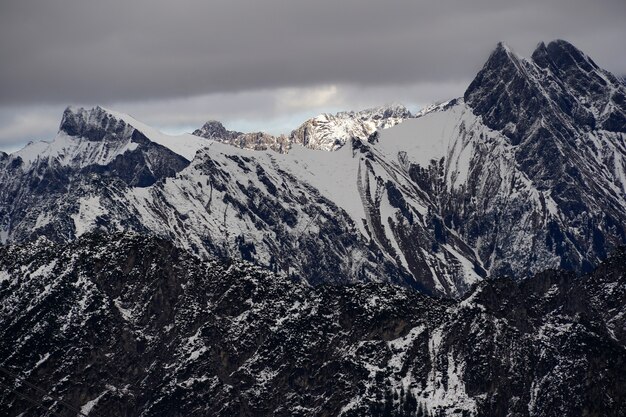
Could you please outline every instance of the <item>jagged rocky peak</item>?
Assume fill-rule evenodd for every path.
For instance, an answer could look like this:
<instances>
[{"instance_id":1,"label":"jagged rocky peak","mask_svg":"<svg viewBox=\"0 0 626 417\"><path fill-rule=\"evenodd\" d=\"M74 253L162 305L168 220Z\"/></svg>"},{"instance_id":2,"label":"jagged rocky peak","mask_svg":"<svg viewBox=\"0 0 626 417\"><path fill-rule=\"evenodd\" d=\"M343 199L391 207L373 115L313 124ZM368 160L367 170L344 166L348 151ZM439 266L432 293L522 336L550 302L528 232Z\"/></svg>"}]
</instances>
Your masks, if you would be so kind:
<instances>
[{"instance_id":1,"label":"jagged rocky peak","mask_svg":"<svg viewBox=\"0 0 626 417\"><path fill-rule=\"evenodd\" d=\"M67 176L74 176L83 180L86 174L93 173L109 179L116 178L132 186L145 187L153 184L159 179L173 176L187 166L190 151L195 144L184 138L169 139L158 132L127 115L108 110L98 106L88 109L70 106L64 111L58 133L52 141L32 142L12 155L24 163L23 169L27 171L39 166L43 170L50 168L51 172L47 174L53 176L53 183L57 183L56 168L63 167L64 173L60 183L65 185L68 180Z\"/></svg>"},{"instance_id":2,"label":"jagged rocky peak","mask_svg":"<svg viewBox=\"0 0 626 417\"><path fill-rule=\"evenodd\" d=\"M196 129L192 134L196 136L213 139L234 138L242 134L241 132L227 130L223 124L219 121L215 120L208 120L200 129Z\"/></svg>"},{"instance_id":3,"label":"jagged rocky peak","mask_svg":"<svg viewBox=\"0 0 626 417\"><path fill-rule=\"evenodd\" d=\"M89 109L69 106L64 111L59 130L69 136L86 138L91 141L97 141L108 140L127 136L132 127L122 120L116 117L105 109L99 106Z\"/></svg>"},{"instance_id":4,"label":"jagged rocky peak","mask_svg":"<svg viewBox=\"0 0 626 417\"><path fill-rule=\"evenodd\" d=\"M330 119L336 118L343 119L358 119L364 121L383 121L387 119L405 119L413 117L412 113L403 104L397 103L394 103L365 109L358 111L342 111L335 114L329 113L323 113L310 120L323 119L325 118Z\"/></svg>"},{"instance_id":5,"label":"jagged rocky peak","mask_svg":"<svg viewBox=\"0 0 626 417\"><path fill-rule=\"evenodd\" d=\"M547 205L538 200L540 210L524 208L519 212L542 212L551 206L556 208L533 242L540 242L545 239L545 250L560 259L559 266L566 269L587 270L617 246L626 242L624 230L624 156L623 135L619 132L625 127L624 89L611 74L597 66L591 59L567 42L559 40L546 44L540 43L530 59L520 58L502 44L498 45L465 93L465 102L471 112L490 129L504 135L514 159L515 166L522 178L526 177L541 194L547 191L554 204ZM578 224L584 224L590 230L588 234L577 232ZM541 245L533 244L534 252Z\"/></svg>"},{"instance_id":6,"label":"jagged rocky peak","mask_svg":"<svg viewBox=\"0 0 626 417\"><path fill-rule=\"evenodd\" d=\"M475 114L482 116L483 120L490 128L502 131L515 146L540 128L551 132L553 137L556 133L570 135L574 126L588 130L597 128L618 132L626 132L626 90L616 77L601 68L588 56L566 41L556 40L548 44L540 43L529 60L518 56L502 43L498 45L466 91L464 98Z\"/></svg>"},{"instance_id":7,"label":"jagged rocky peak","mask_svg":"<svg viewBox=\"0 0 626 417\"><path fill-rule=\"evenodd\" d=\"M265 150L269 149L281 153L287 152L290 146L289 138L283 135L276 136L263 132L254 132L246 133L235 131L227 130L221 122L214 120L210 120L203 125L201 129L197 129L191 134L201 137L214 140L244 149L261 150Z\"/></svg>"},{"instance_id":8,"label":"jagged rocky peak","mask_svg":"<svg viewBox=\"0 0 626 417\"><path fill-rule=\"evenodd\" d=\"M414 117L404 105L398 104L391 104L358 111L343 111L335 114L323 113L306 121L287 135L273 135L263 132L244 133L227 130L220 121L210 120L201 128L194 131L193 135L223 142L242 148L258 150L270 149L282 153L287 153L294 143L313 149L330 151L337 150L352 138L366 140L378 129L385 129L393 126L408 118Z\"/></svg>"},{"instance_id":9,"label":"jagged rocky peak","mask_svg":"<svg viewBox=\"0 0 626 417\"><path fill-rule=\"evenodd\" d=\"M544 42L539 43L532 55L532 60L538 65L543 68L550 67L555 70L560 70L575 67L583 71L588 72L600 69L595 62L572 44L564 40L556 40L551 42L546 46Z\"/></svg>"},{"instance_id":10,"label":"jagged rocky peak","mask_svg":"<svg viewBox=\"0 0 626 417\"><path fill-rule=\"evenodd\" d=\"M502 130L511 140L515 144L519 143L529 122L528 115L538 113L542 99L536 87L531 81L528 74L527 61L513 53L509 47L500 42L470 85L464 95L465 102L472 108L475 114L480 115L488 126L495 130Z\"/></svg>"},{"instance_id":11,"label":"jagged rocky peak","mask_svg":"<svg viewBox=\"0 0 626 417\"><path fill-rule=\"evenodd\" d=\"M539 44L532 56L533 62L539 67L550 72L564 85L568 92L572 93L576 102L572 107L576 108L576 104L593 114L592 127L598 127L609 131L626 132L626 91L622 82L612 74L602 69L587 55L565 40L556 40L551 42L546 46L543 42Z\"/></svg>"},{"instance_id":12,"label":"jagged rocky peak","mask_svg":"<svg viewBox=\"0 0 626 417\"><path fill-rule=\"evenodd\" d=\"M291 132L290 137L292 142L314 149L333 151L339 149L348 141L354 138L366 140L379 129L385 129L396 125L413 116L405 106L398 104L394 104L358 111L340 112L335 114L325 113L308 120Z\"/></svg>"},{"instance_id":13,"label":"jagged rocky peak","mask_svg":"<svg viewBox=\"0 0 626 417\"><path fill-rule=\"evenodd\" d=\"M522 71L523 71L524 59L513 52L509 46L502 42L499 42L488 58L482 69L467 89L466 94L470 93L477 90L484 85L487 76L493 75L494 72L504 75L513 75Z\"/></svg>"}]
</instances>

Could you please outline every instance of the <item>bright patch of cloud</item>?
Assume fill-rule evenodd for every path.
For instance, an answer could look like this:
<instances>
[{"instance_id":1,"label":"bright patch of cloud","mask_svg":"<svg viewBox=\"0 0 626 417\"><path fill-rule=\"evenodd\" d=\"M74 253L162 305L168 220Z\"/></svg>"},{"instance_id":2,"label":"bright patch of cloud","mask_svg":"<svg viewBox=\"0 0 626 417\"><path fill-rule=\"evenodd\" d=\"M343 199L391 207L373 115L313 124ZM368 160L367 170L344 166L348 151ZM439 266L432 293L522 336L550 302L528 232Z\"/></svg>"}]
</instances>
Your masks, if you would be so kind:
<instances>
[{"instance_id":1,"label":"bright patch of cloud","mask_svg":"<svg viewBox=\"0 0 626 417\"><path fill-rule=\"evenodd\" d=\"M279 108L292 109L304 109L341 104L342 101L339 94L339 91L336 85L323 86L312 88L291 88L280 91L277 104Z\"/></svg>"}]
</instances>

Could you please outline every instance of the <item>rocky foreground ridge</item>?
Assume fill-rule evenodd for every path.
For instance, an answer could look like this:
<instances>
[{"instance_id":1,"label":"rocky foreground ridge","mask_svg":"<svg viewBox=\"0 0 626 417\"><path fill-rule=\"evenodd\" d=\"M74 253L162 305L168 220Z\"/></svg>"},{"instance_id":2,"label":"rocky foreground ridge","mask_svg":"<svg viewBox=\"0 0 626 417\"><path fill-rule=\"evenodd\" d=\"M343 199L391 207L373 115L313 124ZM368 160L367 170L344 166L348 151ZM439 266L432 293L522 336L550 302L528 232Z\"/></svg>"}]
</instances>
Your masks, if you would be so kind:
<instances>
[{"instance_id":1,"label":"rocky foreground ridge","mask_svg":"<svg viewBox=\"0 0 626 417\"><path fill-rule=\"evenodd\" d=\"M55 244L44 238L28 244L5 246L0 249L0 383L15 391L0 390L0 407L10 416L41 416L45 408L63 416L89 415L94 416L294 416L507 416L617 416L626 414L626 319L623 308L626 303L626 251L620 250L591 273L580 278L568 272L546 271L519 283L506 279L483 281L459 301L432 298L412 290L386 284L324 285L311 288L242 262L205 261L163 239L130 234L102 235L92 233L68 244ZM14 392L42 404L39 408Z\"/></svg>"}]
</instances>

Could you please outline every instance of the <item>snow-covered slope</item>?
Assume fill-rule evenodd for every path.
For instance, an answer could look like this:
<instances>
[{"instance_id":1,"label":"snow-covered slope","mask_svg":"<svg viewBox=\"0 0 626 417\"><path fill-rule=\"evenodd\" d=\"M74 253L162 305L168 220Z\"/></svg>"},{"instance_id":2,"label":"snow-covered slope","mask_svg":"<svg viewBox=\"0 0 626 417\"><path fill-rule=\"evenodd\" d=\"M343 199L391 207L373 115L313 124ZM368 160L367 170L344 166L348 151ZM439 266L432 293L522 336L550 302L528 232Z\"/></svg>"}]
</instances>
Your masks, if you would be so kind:
<instances>
[{"instance_id":1,"label":"snow-covered slope","mask_svg":"<svg viewBox=\"0 0 626 417\"><path fill-rule=\"evenodd\" d=\"M173 178L145 189L132 189L121 195L112 196L109 205L121 200L128 201L133 210L129 215L151 230L175 240L179 245L207 254L218 252L225 256L245 258L286 272L299 274L310 282L365 280L389 280L448 295L458 295L479 279L481 272L470 249L452 239L432 255L414 242L416 238L429 248L436 246L436 239L428 227L427 202L422 201L407 177L398 169L371 155L366 144L357 141L333 153L295 146L289 154L241 150L217 142L199 153L190 166Z\"/></svg>"},{"instance_id":2,"label":"snow-covered slope","mask_svg":"<svg viewBox=\"0 0 626 417\"><path fill-rule=\"evenodd\" d=\"M536 247L537 235L547 233L549 222L558 219L557 207L549 192L540 192L524 172L519 169L515 160L515 149L502 133L489 129L460 99L444 111L431 112L383 133L378 144L374 148L387 161L399 167L426 195L425 200L431 203L432 214L449 228L442 228L440 239L444 242L451 238L460 239L474 250L481 266L495 275L508 274L519 276L559 266L559 257L551 251L541 251ZM533 258L529 263L528 247L534 247Z\"/></svg>"},{"instance_id":3,"label":"snow-covered slope","mask_svg":"<svg viewBox=\"0 0 626 417\"><path fill-rule=\"evenodd\" d=\"M208 146L207 142L196 136L191 134L171 135L165 134L156 129L145 124L126 114L110 110L105 110L115 118L122 120L145 135L151 141L167 148L190 161L193 159L197 151Z\"/></svg>"}]
</instances>

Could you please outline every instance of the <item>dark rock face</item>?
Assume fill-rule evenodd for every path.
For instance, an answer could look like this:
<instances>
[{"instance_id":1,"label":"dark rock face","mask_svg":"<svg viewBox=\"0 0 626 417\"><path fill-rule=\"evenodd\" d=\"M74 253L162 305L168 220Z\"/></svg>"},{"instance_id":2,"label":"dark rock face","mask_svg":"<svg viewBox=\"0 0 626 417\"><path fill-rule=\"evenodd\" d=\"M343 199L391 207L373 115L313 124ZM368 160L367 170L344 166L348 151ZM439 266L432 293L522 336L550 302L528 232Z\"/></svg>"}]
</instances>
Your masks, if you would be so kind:
<instances>
[{"instance_id":1,"label":"dark rock face","mask_svg":"<svg viewBox=\"0 0 626 417\"><path fill-rule=\"evenodd\" d=\"M501 132L512 146L516 166L522 179L527 178L537 190L554 200L560 216L538 229L543 237L536 236L534 246L544 246L560 258L560 267L580 271L586 271L618 246L626 243L624 200L625 186L621 178L626 150L623 133L626 110L626 90L616 77L600 68L586 55L565 41L557 40L547 44L539 44L530 61L520 58L500 43L465 93L465 102L478 117L490 128ZM459 213L458 209L450 207L443 216L457 216L464 225L475 223L476 239L492 231L483 231L478 222ZM521 214L534 210L514 204L510 210L519 210L519 215L511 212L513 218L521 219ZM478 167L477 184L486 176L484 170ZM451 199L467 200L468 194ZM533 222L533 228L537 227L539 215ZM502 269L499 273L516 273ZM463 210L470 213L475 209Z\"/></svg>"},{"instance_id":2,"label":"dark rock face","mask_svg":"<svg viewBox=\"0 0 626 417\"><path fill-rule=\"evenodd\" d=\"M90 110L69 108L65 110L59 130L70 136L93 142L101 141L115 143L128 141L132 144L138 144L135 148L118 155L111 161L106 164L90 164L83 168L79 174L96 174L120 179L129 186L148 187L160 179L173 176L188 165L189 161L165 147L151 141L141 132L100 107L96 107Z\"/></svg>"},{"instance_id":3,"label":"dark rock face","mask_svg":"<svg viewBox=\"0 0 626 417\"><path fill-rule=\"evenodd\" d=\"M572 97L568 99L563 96L561 108L591 128L597 127L608 131L621 132L626 132L626 106L624 92L620 87L620 81L614 76L598 67L594 61L568 42L561 40L550 42L547 47L542 42L537 48L532 57L533 61L541 68L552 72L559 81L561 81Z\"/></svg>"},{"instance_id":4,"label":"dark rock face","mask_svg":"<svg viewBox=\"0 0 626 417\"><path fill-rule=\"evenodd\" d=\"M495 130L505 130L509 125L509 129L514 126L515 130L504 131L514 145L519 144L540 113L544 99L537 88L526 75L526 63L500 42L497 47L492 53L482 69L477 75L466 91L464 98L466 103L478 114L482 115L483 119L488 126Z\"/></svg>"},{"instance_id":5,"label":"dark rock face","mask_svg":"<svg viewBox=\"0 0 626 417\"><path fill-rule=\"evenodd\" d=\"M538 123L556 138L567 140L581 131L598 128L614 132L624 132L626 115L625 89L616 77L598 67L593 60L564 40L557 40L548 44L540 43L532 55L532 60L526 60L517 56L504 45L500 44L465 92L465 101L491 128L504 131L514 145L533 140Z\"/></svg>"},{"instance_id":6,"label":"dark rock face","mask_svg":"<svg viewBox=\"0 0 626 417\"><path fill-rule=\"evenodd\" d=\"M375 416L438 415L461 416L509 415L528 416L614 416L626 414L626 346L623 312L626 270L626 252L619 251L592 274L582 277L555 271L543 273L518 284L506 279L483 282L460 302L440 300L398 287L378 284L307 288L244 263L205 262L163 240L135 235L88 235L70 244L54 245L44 238L26 245L2 247L0 256L0 382L61 415L78 415L70 407L96 416L313 415ZM3 387L0 391L0 405L7 416L40 416L44 411Z\"/></svg>"},{"instance_id":7,"label":"dark rock face","mask_svg":"<svg viewBox=\"0 0 626 417\"><path fill-rule=\"evenodd\" d=\"M147 187L155 184L158 180L169 177L173 177L189 165L189 161L161 145L151 142L140 132L136 131L133 134L133 142L142 143L142 145L136 149L117 156L114 160L106 165L91 165L81 170L80 175L97 174L101 176L111 177L119 179L129 186L134 187Z\"/></svg>"},{"instance_id":8,"label":"dark rock face","mask_svg":"<svg viewBox=\"0 0 626 417\"><path fill-rule=\"evenodd\" d=\"M96 142L106 140L115 140L120 136L124 136L127 131L127 126L125 122L114 117L101 107L98 106L90 110L86 110L82 108L77 109L69 107L64 111L59 130L72 137L83 138Z\"/></svg>"}]
</instances>

